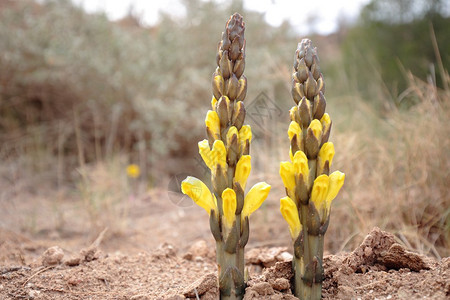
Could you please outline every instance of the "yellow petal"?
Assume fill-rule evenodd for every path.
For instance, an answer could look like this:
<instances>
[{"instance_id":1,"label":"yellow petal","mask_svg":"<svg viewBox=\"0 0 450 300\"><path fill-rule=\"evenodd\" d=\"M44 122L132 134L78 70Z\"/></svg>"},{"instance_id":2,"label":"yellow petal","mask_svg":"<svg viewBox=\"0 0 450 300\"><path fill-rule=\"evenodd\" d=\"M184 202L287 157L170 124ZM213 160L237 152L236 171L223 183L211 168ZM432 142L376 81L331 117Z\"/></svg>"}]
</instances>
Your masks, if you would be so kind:
<instances>
[{"instance_id":1,"label":"yellow petal","mask_svg":"<svg viewBox=\"0 0 450 300\"><path fill-rule=\"evenodd\" d=\"M212 110L216 111L214 110L216 110L216 105L218 101L213 95L212 98L211 102Z\"/></svg>"},{"instance_id":2,"label":"yellow petal","mask_svg":"<svg viewBox=\"0 0 450 300\"><path fill-rule=\"evenodd\" d=\"M235 175L234 180L239 183L243 190L245 190L246 183L251 170L251 156L249 155L243 155L239 160L237 164L236 165Z\"/></svg>"},{"instance_id":3,"label":"yellow petal","mask_svg":"<svg viewBox=\"0 0 450 300\"><path fill-rule=\"evenodd\" d=\"M240 148L239 146L241 153L244 148L247 140L249 140L249 144L250 143L252 139L252 135L251 128L249 125L243 125L239 131L239 142Z\"/></svg>"},{"instance_id":4,"label":"yellow petal","mask_svg":"<svg viewBox=\"0 0 450 300\"><path fill-rule=\"evenodd\" d=\"M300 139L302 131L300 126L297 122L293 121L292 120L289 126L288 133L288 135L290 140L292 140L292 139L295 134L297 135L297 139Z\"/></svg>"},{"instance_id":5,"label":"yellow petal","mask_svg":"<svg viewBox=\"0 0 450 300\"><path fill-rule=\"evenodd\" d=\"M264 182L259 182L252 187L245 197L244 202L242 213L241 213L243 218L250 215L259 208L264 201L267 197L270 191L271 187L271 186Z\"/></svg>"},{"instance_id":6,"label":"yellow petal","mask_svg":"<svg viewBox=\"0 0 450 300\"><path fill-rule=\"evenodd\" d=\"M233 135L237 135L235 136L238 137L238 131L236 127L235 126L231 126L228 131L227 134L226 139L228 148L231 143L231 138L232 140Z\"/></svg>"},{"instance_id":7,"label":"yellow petal","mask_svg":"<svg viewBox=\"0 0 450 300\"><path fill-rule=\"evenodd\" d=\"M315 119L310 123L309 127L312 131L315 137L320 141L320 140L322 133L322 127L323 127L320 121L316 119Z\"/></svg>"},{"instance_id":8,"label":"yellow petal","mask_svg":"<svg viewBox=\"0 0 450 300\"><path fill-rule=\"evenodd\" d=\"M331 205L332 200L334 200L342 186L343 186L345 178L345 174L339 171L336 171L329 175L329 184L328 193L326 197L326 204L327 210L329 210Z\"/></svg>"},{"instance_id":9,"label":"yellow petal","mask_svg":"<svg viewBox=\"0 0 450 300\"><path fill-rule=\"evenodd\" d=\"M328 193L329 185L329 177L324 174L319 176L314 180L314 182L311 194L311 200L314 204L317 210L320 212L325 203L326 198Z\"/></svg>"},{"instance_id":10,"label":"yellow petal","mask_svg":"<svg viewBox=\"0 0 450 300\"><path fill-rule=\"evenodd\" d=\"M288 223L290 232L293 239L296 239L300 233L302 227L299 219L298 210L296 205L292 199L288 197L285 197L280 199L280 211L283 217L287 222Z\"/></svg>"},{"instance_id":11,"label":"yellow petal","mask_svg":"<svg viewBox=\"0 0 450 300\"><path fill-rule=\"evenodd\" d=\"M323 132L326 132L329 128L331 125L331 121L330 117L328 113L325 113L322 117L320 121L322 125L323 129Z\"/></svg>"},{"instance_id":12,"label":"yellow petal","mask_svg":"<svg viewBox=\"0 0 450 300\"><path fill-rule=\"evenodd\" d=\"M215 167L219 164L220 164L224 171L227 167L226 156L226 149L224 144L222 140L216 140L213 145L213 149L211 151L211 158L213 167Z\"/></svg>"},{"instance_id":13,"label":"yellow petal","mask_svg":"<svg viewBox=\"0 0 450 300\"><path fill-rule=\"evenodd\" d=\"M287 190L290 197L294 197L296 183L295 182L295 172L293 164L290 162L281 162L280 164L280 168L279 172L282 179L283 183Z\"/></svg>"},{"instance_id":14,"label":"yellow petal","mask_svg":"<svg viewBox=\"0 0 450 300\"><path fill-rule=\"evenodd\" d=\"M209 110L206 117L205 122L206 127L209 128L215 139L220 139L220 120L218 115L216 111Z\"/></svg>"},{"instance_id":15,"label":"yellow petal","mask_svg":"<svg viewBox=\"0 0 450 300\"><path fill-rule=\"evenodd\" d=\"M334 144L331 142L327 142L322 145L322 146L318 154L318 174L322 174L326 161L329 161L329 167L331 168L332 161L335 153Z\"/></svg>"},{"instance_id":16,"label":"yellow petal","mask_svg":"<svg viewBox=\"0 0 450 300\"><path fill-rule=\"evenodd\" d=\"M209 215L212 210L217 210L217 206L215 198L206 185L200 180L194 177L189 176L184 180L182 182L181 187L182 193L187 195L198 205L206 210Z\"/></svg>"},{"instance_id":17,"label":"yellow petal","mask_svg":"<svg viewBox=\"0 0 450 300\"><path fill-rule=\"evenodd\" d=\"M306 154L302 151L300 150L295 153L293 160L294 172L297 174L302 174L306 181L307 180L309 176L309 171L308 160Z\"/></svg>"},{"instance_id":18,"label":"yellow petal","mask_svg":"<svg viewBox=\"0 0 450 300\"><path fill-rule=\"evenodd\" d=\"M201 156L203 160L208 167L208 168L212 169L213 165L213 164L210 147L209 146L208 140L205 139L205 140L199 142L198 145L199 149L199 153Z\"/></svg>"},{"instance_id":19,"label":"yellow petal","mask_svg":"<svg viewBox=\"0 0 450 300\"><path fill-rule=\"evenodd\" d=\"M227 188L222 192L223 212L225 219L225 223L228 228L231 228L235 219L236 207L237 206L236 201L236 195L234 190L229 188Z\"/></svg>"}]
</instances>

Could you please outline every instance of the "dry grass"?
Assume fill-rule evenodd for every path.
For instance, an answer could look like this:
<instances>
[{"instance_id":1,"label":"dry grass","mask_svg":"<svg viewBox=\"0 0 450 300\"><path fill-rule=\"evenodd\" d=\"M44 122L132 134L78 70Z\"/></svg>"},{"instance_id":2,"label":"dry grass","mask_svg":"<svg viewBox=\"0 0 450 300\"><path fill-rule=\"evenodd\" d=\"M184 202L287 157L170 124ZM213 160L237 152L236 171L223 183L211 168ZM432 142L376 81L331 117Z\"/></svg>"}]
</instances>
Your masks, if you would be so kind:
<instances>
[{"instance_id":1,"label":"dry grass","mask_svg":"<svg viewBox=\"0 0 450 300\"><path fill-rule=\"evenodd\" d=\"M328 235L329 249L352 249L372 227L378 226L395 233L399 240L408 246L421 252L439 257L449 255L450 200L448 183L450 182L450 156L448 152L450 148L450 128L445 125L450 116L450 104L449 91L438 91L435 85L423 82L411 76L409 92L411 97L417 97L420 103L405 112L393 108L381 118L370 106L355 98L338 99L340 106L353 108L340 116L338 107L333 114L335 122L333 139L337 150L333 167L346 173L346 182L341 196L334 204L331 226Z\"/></svg>"}]
</instances>

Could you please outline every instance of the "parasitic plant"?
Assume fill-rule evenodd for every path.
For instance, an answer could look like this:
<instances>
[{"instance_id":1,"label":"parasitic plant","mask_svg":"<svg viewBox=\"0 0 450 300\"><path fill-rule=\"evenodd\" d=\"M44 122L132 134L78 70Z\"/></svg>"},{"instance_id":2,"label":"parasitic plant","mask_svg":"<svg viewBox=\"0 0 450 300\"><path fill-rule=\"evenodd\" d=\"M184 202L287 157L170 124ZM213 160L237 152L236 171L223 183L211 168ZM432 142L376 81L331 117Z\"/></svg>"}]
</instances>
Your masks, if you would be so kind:
<instances>
[{"instance_id":1,"label":"parasitic plant","mask_svg":"<svg viewBox=\"0 0 450 300\"><path fill-rule=\"evenodd\" d=\"M188 195L194 202L206 210L209 215L211 231L216 242L216 252L219 274L219 286L221 299L242 299L245 291L244 258L244 249L249 237L249 216L257 209L267 197L271 187L265 182L256 183L245 196L246 183L251 169L251 156L249 155L252 133L249 125L244 125L245 113L244 101L247 89L247 78L243 75L245 64L245 42L244 35L245 25L240 14L234 14L227 23L218 46L218 50L216 58L217 66L212 78L212 85L213 95L211 103L212 109L207 112L205 123L208 138L198 143L199 152L205 163L211 171L212 193L200 179L188 176L182 183L181 187L183 193Z\"/></svg>"},{"instance_id":2,"label":"parasitic plant","mask_svg":"<svg viewBox=\"0 0 450 300\"><path fill-rule=\"evenodd\" d=\"M325 111L326 103L324 95L325 88L322 74L320 70L316 48L313 48L310 40L304 39L298 45L295 55L294 68L292 84L292 96L296 104L290 111L291 122L288 131L290 142L290 161L280 163L280 174L288 195L280 200L280 210L289 227L294 249L293 265L294 277L294 295L301 299L320 299L323 279L323 256L324 236L329 223L331 202L337 195L344 182L345 175L338 171L329 174L335 152L333 143L328 142L331 128L331 118Z\"/></svg>"}]
</instances>

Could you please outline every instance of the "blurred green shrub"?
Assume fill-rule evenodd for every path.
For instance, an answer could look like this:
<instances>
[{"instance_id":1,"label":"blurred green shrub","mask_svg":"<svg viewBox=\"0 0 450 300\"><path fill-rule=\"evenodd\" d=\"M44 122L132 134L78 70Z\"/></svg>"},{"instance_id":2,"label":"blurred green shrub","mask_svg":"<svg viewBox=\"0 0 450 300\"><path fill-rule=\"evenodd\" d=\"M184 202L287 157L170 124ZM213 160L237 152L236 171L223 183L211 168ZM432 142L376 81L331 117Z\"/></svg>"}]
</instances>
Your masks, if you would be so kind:
<instances>
[{"instance_id":1,"label":"blurred green shrub","mask_svg":"<svg viewBox=\"0 0 450 300\"><path fill-rule=\"evenodd\" d=\"M442 59L443 69L447 70L450 66L450 36L447 31L450 26L450 7L447 1L439 0L371 0L363 9L356 25L351 28L343 45L344 62L348 73L357 84L359 90L364 92L366 97L380 93L371 89L380 85L386 88L381 92L385 98L389 98L399 106L404 105L408 107L419 100L410 98L400 104L398 96L408 87L408 79L406 75L406 69L425 81L429 75L436 77L430 79L442 88L444 75L438 71L439 63L432 41L432 34L436 37Z\"/></svg>"}]
</instances>

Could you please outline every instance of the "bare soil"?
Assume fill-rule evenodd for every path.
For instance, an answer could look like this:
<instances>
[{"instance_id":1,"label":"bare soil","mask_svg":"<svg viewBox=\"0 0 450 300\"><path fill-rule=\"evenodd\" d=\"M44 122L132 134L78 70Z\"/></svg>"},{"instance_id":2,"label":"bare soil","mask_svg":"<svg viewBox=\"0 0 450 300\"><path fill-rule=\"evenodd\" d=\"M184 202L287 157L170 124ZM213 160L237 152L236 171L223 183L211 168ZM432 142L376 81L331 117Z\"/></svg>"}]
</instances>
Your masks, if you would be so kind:
<instances>
[{"instance_id":1,"label":"bare soil","mask_svg":"<svg viewBox=\"0 0 450 300\"><path fill-rule=\"evenodd\" d=\"M31 233L20 229L15 222L17 215L11 215L12 210L3 210L0 229L0 299L218 299L214 243L207 226L207 215L198 207L175 204L163 193L155 192L145 199L140 199L129 209L128 224L122 232L113 229L89 232L85 217L67 203L60 203L65 216L65 225L56 230L52 225L45 199L32 208L36 215L36 233ZM355 251L324 256L325 278L323 285L323 299L450 299L450 257L439 261L411 252L397 242L392 234L374 228ZM249 276L245 299L295 299L291 292L291 263L292 257L286 225L276 222L263 212L252 219L251 242L246 249L246 258ZM16 209L26 215L30 203L17 203Z\"/></svg>"}]
</instances>

